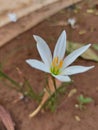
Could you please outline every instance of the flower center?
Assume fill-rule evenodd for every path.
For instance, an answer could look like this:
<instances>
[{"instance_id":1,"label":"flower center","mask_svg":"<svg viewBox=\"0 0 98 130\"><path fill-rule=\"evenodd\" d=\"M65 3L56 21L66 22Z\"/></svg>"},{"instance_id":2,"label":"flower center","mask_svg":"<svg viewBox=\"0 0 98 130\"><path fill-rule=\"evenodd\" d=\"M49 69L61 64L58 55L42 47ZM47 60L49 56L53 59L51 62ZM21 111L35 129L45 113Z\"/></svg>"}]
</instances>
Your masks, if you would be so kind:
<instances>
[{"instance_id":1,"label":"flower center","mask_svg":"<svg viewBox=\"0 0 98 130\"><path fill-rule=\"evenodd\" d=\"M63 65L63 60L59 60L59 58L57 57L55 57L52 62L50 70L51 70L51 71L54 75L58 75L59 74L61 69Z\"/></svg>"}]
</instances>

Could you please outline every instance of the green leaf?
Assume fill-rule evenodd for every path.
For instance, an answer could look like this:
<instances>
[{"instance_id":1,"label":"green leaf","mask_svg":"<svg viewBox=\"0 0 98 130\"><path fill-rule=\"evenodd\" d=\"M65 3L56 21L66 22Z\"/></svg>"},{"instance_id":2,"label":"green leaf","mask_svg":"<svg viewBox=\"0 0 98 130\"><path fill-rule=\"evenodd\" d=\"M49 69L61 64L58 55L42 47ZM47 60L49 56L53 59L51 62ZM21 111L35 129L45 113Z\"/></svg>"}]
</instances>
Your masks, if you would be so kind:
<instances>
[{"instance_id":1,"label":"green leaf","mask_svg":"<svg viewBox=\"0 0 98 130\"><path fill-rule=\"evenodd\" d=\"M86 98L82 101L86 104L92 102L94 100L92 98L88 97L89 98Z\"/></svg>"},{"instance_id":2,"label":"green leaf","mask_svg":"<svg viewBox=\"0 0 98 130\"><path fill-rule=\"evenodd\" d=\"M90 60L98 62L98 57L96 53L90 48L79 57L81 57L86 60ZM70 53L75 50L85 45L82 45L84 44L78 43L67 41L67 52Z\"/></svg>"},{"instance_id":3,"label":"green leaf","mask_svg":"<svg viewBox=\"0 0 98 130\"><path fill-rule=\"evenodd\" d=\"M90 97L85 97L82 95L81 94L78 98L79 103L82 104L87 104L93 101L94 100Z\"/></svg>"},{"instance_id":4,"label":"green leaf","mask_svg":"<svg viewBox=\"0 0 98 130\"><path fill-rule=\"evenodd\" d=\"M92 47L96 50L98 50L98 44L93 44Z\"/></svg>"},{"instance_id":5,"label":"green leaf","mask_svg":"<svg viewBox=\"0 0 98 130\"><path fill-rule=\"evenodd\" d=\"M24 87L22 91L24 93L24 95L31 97L32 98L39 102L41 100L42 93L38 94L35 93L35 91L33 89L29 81L25 78L24 83L23 84L25 85L23 86ZM24 92L23 91L24 91Z\"/></svg>"}]
</instances>

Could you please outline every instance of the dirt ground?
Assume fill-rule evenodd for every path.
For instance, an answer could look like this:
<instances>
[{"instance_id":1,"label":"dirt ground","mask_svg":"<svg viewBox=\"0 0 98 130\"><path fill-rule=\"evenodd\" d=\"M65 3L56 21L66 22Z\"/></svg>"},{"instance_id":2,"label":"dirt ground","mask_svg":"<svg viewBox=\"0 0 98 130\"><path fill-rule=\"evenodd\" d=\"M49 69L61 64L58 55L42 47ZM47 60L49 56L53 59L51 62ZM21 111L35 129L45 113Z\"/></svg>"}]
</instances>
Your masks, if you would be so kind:
<instances>
[{"instance_id":1,"label":"dirt ground","mask_svg":"<svg viewBox=\"0 0 98 130\"><path fill-rule=\"evenodd\" d=\"M35 101L27 97L25 99L15 102L19 96L19 92L9 86L12 84L6 85L8 81L0 79L0 102L10 113L15 123L15 129L18 130L97 130L98 128L98 71L98 63L91 61L84 60L80 58L73 63L76 65L86 65L88 66L95 65L95 68L85 73L72 76L72 79L75 81L70 85L68 87L68 93L71 89L76 88L78 92L69 99L66 93L63 97L55 112L53 113L48 110L41 112L35 117L30 119L28 115L39 105ZM12 40L6 45L0 48L0 62L2 65L4 72L17 81L21 83L21 78L18 73L17 68L19 68L32 85L33 89L37 92L39 92L43 89L45 74L42 72L32 68L24 61L30 58L40 59L39 55L36 48L36 44L32 36L34 33L44 38L47 42L53 51L56 41L62 30L66 30L67 34L67 39L70 41L84 43L92 43L90 44L98 43L98 0L86 0L84 3L84 1L68 8L60 11L55 15L47 19L38 25ZM80 94L84 94L86 96L92 97L94 101L86 106L86 109L82 110L77 109L74 104L77 104L77 98ZM68 18L72 18L76 18L76 28L72 29L69 25L66 24ZM89 9L93 9L96 8L95 12L88 10ZM76 120L78 116L80 120ZM4 130L2 127L0 130Z\"/></svg>"}]
</instances>

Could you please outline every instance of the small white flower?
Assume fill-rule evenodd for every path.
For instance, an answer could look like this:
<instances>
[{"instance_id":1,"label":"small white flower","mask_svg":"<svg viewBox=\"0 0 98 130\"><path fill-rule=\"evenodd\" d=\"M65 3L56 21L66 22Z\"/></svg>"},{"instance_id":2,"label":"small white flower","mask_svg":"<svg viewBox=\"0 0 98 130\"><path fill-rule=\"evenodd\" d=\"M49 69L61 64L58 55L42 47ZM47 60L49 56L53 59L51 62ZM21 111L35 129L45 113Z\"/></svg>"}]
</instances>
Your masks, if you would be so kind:
<instances>
[{"instance_id":1,"label":"small white flower","mask_svg":"<svg viewBox=\"0 0 98 130\"><path fill-rule=\"evenodd\" d=\"M17 17L15 13L9 13L8 16L10 20L10 21L15 22L17 21Z\"/></svg>"},{"instance_id":2,"label":"small white flower","mask_svg":"<svg viewBox=\"0 0 98 130\"><path fill-rule=\"evenodd\" d=\"M34 39L36 40L37 44L37 48L40 55L42 59L42 62L35 59L29 59L25 61L30 65L30 66L45 72L49 73L53 76L59 80L63 82L67 82L71 81L70 77L68 76L71 75L84 72L89 70L90 69L94 67L94 66L87 67L83 66L68 66L75 61L77 57L78 57L88 49L91 45L91 44L86 45L74 51L65 58L64 58L66 47L66 33L67 32L63 31L60 36L58 40L54 50L53 57L52 56L51 52L47 44L41 37L34 35Z\"/></svg>"}]
</instances>

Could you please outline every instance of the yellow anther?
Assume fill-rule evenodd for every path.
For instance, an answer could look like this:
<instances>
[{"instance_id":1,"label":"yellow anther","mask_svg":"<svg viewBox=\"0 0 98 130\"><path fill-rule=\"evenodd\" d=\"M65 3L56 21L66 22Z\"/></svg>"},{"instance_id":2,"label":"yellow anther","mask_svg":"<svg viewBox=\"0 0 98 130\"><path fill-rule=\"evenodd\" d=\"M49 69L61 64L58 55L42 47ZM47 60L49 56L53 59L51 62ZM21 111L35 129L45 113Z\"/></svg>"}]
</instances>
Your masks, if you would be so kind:
<instances>
[{"instance_id":1,"label":"yellow anther","mask_svg":"<svg viewBox=\"0 0 98 130\"><path fill-rule=\"evenodd\" d=\"M58 63L58 57L55 57L52 62L52 66L56 66Z\"/></svg>"},{"instance_id":2,"label":"yellow anther","mask_svg":"<svg viewBox=\"0 0 98 130\"><path fill-rule=\"evenodd\" d=\"M58 64L58 57L55 58L55 63Z\"/></svg>"},{"instance_id":3,"label":"yellow anther","mask_svg":"<svg viewBox=\"0 0 98 130\"><path fill-rule=\"evenodd\" d=\"M58 67L61 68L62 68L63 62L63 60L60 60Z\"/></svg>"},{"instance_id":4,"label":"yellow anther","mask_svg":"<svg viewBox=\"0 0 98 130\"><path fill-rule=\"evenodd\" d=\"M56 75L58 75L59 74L61 69L63 65L63 60L59 60L59 58L57 57L55 57L52 62L51 68L51 72Z\"/></svg>"}]
</instances>

